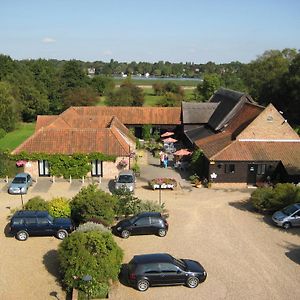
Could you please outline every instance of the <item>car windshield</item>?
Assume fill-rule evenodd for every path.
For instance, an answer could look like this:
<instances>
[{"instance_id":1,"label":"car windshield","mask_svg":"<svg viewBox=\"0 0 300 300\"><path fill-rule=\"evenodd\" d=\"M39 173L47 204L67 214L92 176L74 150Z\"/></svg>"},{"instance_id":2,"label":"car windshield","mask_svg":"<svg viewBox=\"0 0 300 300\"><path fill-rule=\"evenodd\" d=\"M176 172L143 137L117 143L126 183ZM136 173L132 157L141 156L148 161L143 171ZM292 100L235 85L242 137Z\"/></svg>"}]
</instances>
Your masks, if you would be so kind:
<instances>
[{"instance_id":1,"label":"car windshield","mask_svg":"<svg viewBox=\"0 0 300 300\"><path fill-rule=\"evenodd\" d=\"M21 184L26 183L26 178L22 177L15 177L12 182L14 184Z\"/></svg>"},{"instance_id":2,"label":"car windshield","mask_svg":"<svg viewBox=\"0 0 300 300\"><path fill-rule=\"evenodd\" d=\"M282 210L283 213L289 216L290 215L294 213L294 212L298 210L298 207L294 205L290 205L288 206Z\"/></svg>"},{"instance_id":3,"label":"car windshield","mask_svg":"<svg viewBox=\"0 0 300 300\"><path fill-rule=\"evenodd\" d=\"M136 216L131 217L129 220L131 223L131 224L135 223L135 221L139 218Z\"/></svg>"},{"instance_id":4,"label":"car windshield","mask_svg":"<svg viewBox=\"0 0 300 300\"><path fill-rule=\"evenodd\" d=\"M133 176L131 175L120 175L118 179L118 183L133 183Z\"/></svg>"},{"instance_id":5,"label":"car windshield","mask_svg":"<svg viewBox=\"0 0 300 300\"><path fill-rule=\"evenodd\" d=\"M186 268L186 266L184 262L185 261L183 261L180 259L173 258L174 260L174 264L175 264L183 270L187 269Z\"/></svg>"}]
</instances>

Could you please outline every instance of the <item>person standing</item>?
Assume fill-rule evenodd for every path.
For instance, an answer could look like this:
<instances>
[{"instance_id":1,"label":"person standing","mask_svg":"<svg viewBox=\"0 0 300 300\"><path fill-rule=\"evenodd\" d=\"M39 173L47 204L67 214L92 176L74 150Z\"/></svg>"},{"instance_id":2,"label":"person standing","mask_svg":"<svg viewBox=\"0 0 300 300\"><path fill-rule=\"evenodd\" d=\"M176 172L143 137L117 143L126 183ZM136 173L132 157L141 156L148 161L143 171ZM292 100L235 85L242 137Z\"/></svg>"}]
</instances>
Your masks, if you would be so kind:
<instances>
[{"instance_id":1,"label":"person standing","mask_svg":"<svg viewBox=\"0 0 300 300\"><path fill-rule=\"evenodd\" d=\"M167 154L165 154L164 159L164 167L167 168L168 166L168 161L169 159Z\"/></svg>"},{"instance_id":2,"label":"person standing","mask_svg":"<svg viewBox=\"0 0 300 300\"><path fill-rule=\"evenodd\" d=\"M165 155L163 151L161 151L159 152L160 160L160 166L163 167L164 167L164 159Z\"/></svg>"}]
</instances>

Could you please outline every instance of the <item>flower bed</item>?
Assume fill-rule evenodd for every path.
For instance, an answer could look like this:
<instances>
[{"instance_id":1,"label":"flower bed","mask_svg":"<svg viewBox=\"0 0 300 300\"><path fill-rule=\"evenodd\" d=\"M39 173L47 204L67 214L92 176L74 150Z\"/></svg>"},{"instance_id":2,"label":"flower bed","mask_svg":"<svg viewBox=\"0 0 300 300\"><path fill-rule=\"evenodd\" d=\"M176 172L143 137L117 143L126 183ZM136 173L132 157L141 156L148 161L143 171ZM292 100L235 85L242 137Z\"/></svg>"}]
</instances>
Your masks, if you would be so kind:
<instances>
[{"instance_id":1,"label":"flower bed","mask_svg":"<svg viewBox=\"0 0 300 300\"><path fill-rule=\"evenodd\" d=\"M169 178L156 178L149 181L149 185L153 190L158 189L174 189L177 185L177 183L175 179Z\"/></svg>"}]
</instances>

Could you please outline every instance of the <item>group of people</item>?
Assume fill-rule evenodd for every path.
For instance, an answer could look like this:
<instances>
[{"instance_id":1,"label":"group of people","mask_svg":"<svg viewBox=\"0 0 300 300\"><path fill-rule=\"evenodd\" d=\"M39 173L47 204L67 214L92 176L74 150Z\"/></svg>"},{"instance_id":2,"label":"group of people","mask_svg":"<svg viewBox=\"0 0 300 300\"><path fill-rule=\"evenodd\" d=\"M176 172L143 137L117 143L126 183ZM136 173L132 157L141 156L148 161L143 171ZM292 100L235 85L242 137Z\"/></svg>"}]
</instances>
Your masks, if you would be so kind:
<instances>
[{"instance_id":1,"label":"group of people","mask_svg":"<svg viewBox=\"0 0 300 300\"><path fill-rule=\"evenodd\" d=\"M169 159L168 154L167 154L162 151L161 150L159 154L160 156L160 166L165 168L169 167L168 166Z\"/></svg>"}]
</instances>

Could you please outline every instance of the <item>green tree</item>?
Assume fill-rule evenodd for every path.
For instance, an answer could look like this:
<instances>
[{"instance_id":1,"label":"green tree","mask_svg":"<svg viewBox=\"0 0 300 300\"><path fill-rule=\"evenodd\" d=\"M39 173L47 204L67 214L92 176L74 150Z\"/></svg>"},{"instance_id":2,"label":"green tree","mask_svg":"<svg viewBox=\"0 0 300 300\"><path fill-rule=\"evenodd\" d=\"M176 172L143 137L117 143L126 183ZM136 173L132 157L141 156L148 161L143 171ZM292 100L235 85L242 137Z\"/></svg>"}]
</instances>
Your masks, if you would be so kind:
<instances>
[{"instance_id":1,"label":"green tree","mask_svg":"<svg viewBox=\"0 0 300 300\"><path fill-rule=\"evenodd\" d=\"M48 210L50 215L56 218L63 217L70 217L71 213L70 202L67 198L61 197L56 197L51 200L48 205Z\"/></svg>"},{"instance_id":2,"label":"green tree","mask_svg":"<svg viewBox=\"0 0 300 300\"><path fill-rule=\"evenodd\" d=\"M96 231L90 231L88 232L74 232L59 245L58 254L63 283L67 288L69 290L75 288L89 294L94 298L105 298L108 292L109 286L109 280L117 280L120 270L123 257L123 251L114 240L111 233ZM88 285L83 279L86 274L91 276L92 280Z\"/></svg>"},{"instance_id":3,"label":"green tree","mask_svg":"<svg viewBox=\"0 0 300 300\"><path fill-rule=\"evenodd\" d=\"M221 79L219 75L215 74L206 74L204 77L202 82L198 84L194 92L195 98L195 100L202 101L207 101L215 92L217 90L221 87Z\"/></svg>"},{"instance_id":4,"label":"green tree","mask_svg":"<svg viewBox=\"0 0 300 300\"><path fill-rule=\"evenodd\" d=\"M12 131L15 127L18 117L17 106L10 84L6 82L0 82L0 128L7 132Z\"/></svg>"},{"instance_id":5,"label":"green tree","mask_svg":"<svg viewBox=\"0 0 300 300\"><path fill-rule=\"evenodd\" d=\"M98 189L96 185L90 185L87 187L82 188L78 194L74 197L72 199L70 203L71 207L71 215L73 220L77 223L87 222L91 219L95 219L104 220L107 224L112 224L115 216L114 210L115 204L115 197L99 189Z\"/></svg>"},{"instance_id":6,"label":"green tree","mask_svg":"<svg viewBox=\"0 0 300 300\"><path fill-rule=\"evenodd\" d=\"M78 87L80 88L76 88L70 89L66 91L64 96L63 97L63 105L64 109L66 109L72 106L91 106L96 105L97 101L98 103L97 95L95 91L95 90L90 87Z\"/></svg>"},{"instance_id":7,"label":"green tree","mask_svg":"<svg viewBox=\"0 0 300 300\"><path fill-rule=\"evenodd\" d=\"M100 96L106 95L107 94L113 91L115 87L115 84L113 78L109 77L100 76L97 76L93 77L91 84L93 88L97 91Z\"/></svg>"},{"instance_id":8,"label":"green tree","mask_svg":"<svg viewBox=\"0 0 300 300\"><path fill-rule=\"evenodd\" d=\"M179 107L181 104L182 99L183 101L183 97L179 94L174 93L170 92L168 92L164 94L163 98L159 101L158 101L157 105L159 106L166 107Z\"/></svg>"},{"instance_id":9,"label":"green tree","mask_svg":"<svg viewBox=\"0 0 300 300\"><path fill-rule=\"evenodd\" d=\"M0 81L5 80L7 80L8 76L12 74L14 71L15 67L15 63L11 58L10 56L5 56L7 55L0 54Z\"/></svg>"}]
</instances>

